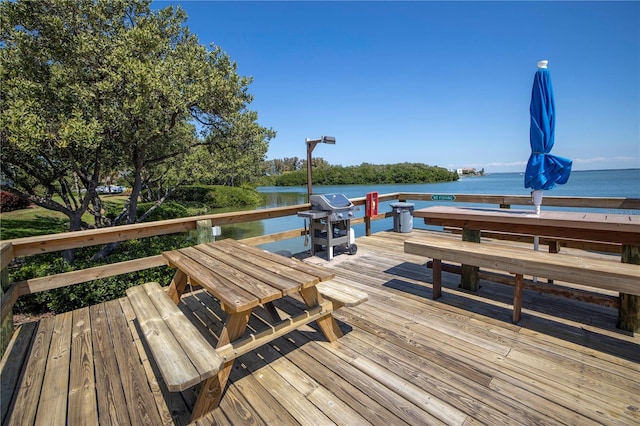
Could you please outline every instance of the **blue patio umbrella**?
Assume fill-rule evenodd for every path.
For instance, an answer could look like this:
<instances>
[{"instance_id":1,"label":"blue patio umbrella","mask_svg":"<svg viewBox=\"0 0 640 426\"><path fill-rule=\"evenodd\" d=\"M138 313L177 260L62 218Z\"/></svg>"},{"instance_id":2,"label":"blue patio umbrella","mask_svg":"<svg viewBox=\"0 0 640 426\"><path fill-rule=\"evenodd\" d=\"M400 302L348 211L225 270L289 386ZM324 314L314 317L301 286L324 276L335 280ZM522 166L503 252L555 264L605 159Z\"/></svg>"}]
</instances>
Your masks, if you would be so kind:
<instances>
[{"instance_id":1,"label":"blue patio umbrella","mask_svg":"<svg viewBox=\"0 0 640 426\"><path fill-rule=\"evenodd\" d=\"M530 107L530 137L531 153L526 168L524 182L525 187L533 190L532 194L536 208L536 213L539 213L540 206L542 199L542 191L552 189L558 184L564 184L568 181L571 170L572 160L549 154L554 145L555 123L555 104L550 74L547 68L548 61L540 61L534 79Z\"/></svg>"}]
</instances>

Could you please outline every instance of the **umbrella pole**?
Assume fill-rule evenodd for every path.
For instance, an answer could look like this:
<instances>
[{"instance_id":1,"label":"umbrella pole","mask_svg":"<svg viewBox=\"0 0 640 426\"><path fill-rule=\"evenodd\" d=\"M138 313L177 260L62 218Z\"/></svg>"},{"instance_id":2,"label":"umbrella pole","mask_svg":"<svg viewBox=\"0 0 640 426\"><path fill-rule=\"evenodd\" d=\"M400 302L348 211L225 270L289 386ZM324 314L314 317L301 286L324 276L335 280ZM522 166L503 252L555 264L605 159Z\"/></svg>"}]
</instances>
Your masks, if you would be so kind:
<instances>
[{"instance_id":1,"label":"umbrella pole","mask_svg":"<svg viewBox=\"0 0 640 426\"><path fill-rule=\"evenodd\" d=\"M535 211L536 215L540 216L540 207L542 202L543 194L543 190L535 190L531 193L533 201L535 207ZM539 236L535 235L534 238L534 251L539 251ZM533 282L537 282L537 277L533 276Z\"/></svg>"},{"instance_id":2,"label":"umbrella pole","mask_svg":"<svg viewBox=\"0 0 640 426\"><path fill-rule=\"evenodd\" d=\"M534 251L538 251L539 249L539 236L535 235L537 236L534 236ZM534 276L533 278L533 282L537 282L537 277Z\"/></svg>"}]
</instances>

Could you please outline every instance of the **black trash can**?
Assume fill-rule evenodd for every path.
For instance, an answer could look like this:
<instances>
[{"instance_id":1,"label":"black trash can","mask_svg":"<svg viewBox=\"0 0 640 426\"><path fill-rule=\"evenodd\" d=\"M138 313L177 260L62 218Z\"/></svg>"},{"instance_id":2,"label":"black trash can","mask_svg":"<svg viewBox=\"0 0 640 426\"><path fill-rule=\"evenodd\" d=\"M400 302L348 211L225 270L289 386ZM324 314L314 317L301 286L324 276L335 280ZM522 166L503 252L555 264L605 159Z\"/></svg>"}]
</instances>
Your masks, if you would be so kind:
<instances>
[{"instance_id":1,"label":"black trash can","mask_svg":"<svg viewBox=\"0 0 640 426\"><path fill-rule=\"evenodd\" d=\"M409 203L399 202L397 203L392 203L391 206L393 210L393 220L394 226L393 228L394 232L404 233L408 233L412 231L413 227L413 219L414 203Z\"/></svg>"}]
</instances>

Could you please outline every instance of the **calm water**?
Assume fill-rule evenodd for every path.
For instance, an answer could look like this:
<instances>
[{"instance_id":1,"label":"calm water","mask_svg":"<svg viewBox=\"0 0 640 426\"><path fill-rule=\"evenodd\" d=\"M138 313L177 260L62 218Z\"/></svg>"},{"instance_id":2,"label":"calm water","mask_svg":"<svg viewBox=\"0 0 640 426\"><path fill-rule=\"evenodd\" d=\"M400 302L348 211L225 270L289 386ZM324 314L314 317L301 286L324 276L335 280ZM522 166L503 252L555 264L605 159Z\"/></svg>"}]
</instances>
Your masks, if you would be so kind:
<instances>
[{"instance_id":1,"label":"calm water","mask_svg":"<svg viewBox=\"0 0 640 426\"><path fill-rule=\"evenodd\" d=\"M450 194L526 195L530 195L530 190L525 188L523 183L524 177L521 173L498 173L480 177L465 177L456 182L428 184L386 185L314 186L314 193L343 193L350 198L364 197L368 192L376 191L380 194L400 192L416 192ZM558 185L555 189L545 192L545 196L631 197L640 199L640 169L624 170L574 171L566 185ZM290 218L271 219L249 224L237 225L223 228L223 235L235 238L244 238L257 235L268 234L305 227L304 218ZM306 186L302 187L261 187L257 189L268 197L264 208L301 204L307 201ZM263 248L274 251L288 250L294 253L306 250L303 237L292 240L267 245ZM393 225L392 219L375 221L372 225L373 232L392 229ZM391 212L390 202L381 202L379 208L379 212ZM357 237L364 235L364 224L353 226ZM426 207L434 202L413 202L416 208ZM414 228L427 228L421 221L414 220ZM638 211L611 211L613 213L627 213L640 214ZM362 207L356 216L361 217L365 214ZM545 209L544 200L541 208ZM442 201L437 204L448 204Z\"/></svg>"}]
</instances>

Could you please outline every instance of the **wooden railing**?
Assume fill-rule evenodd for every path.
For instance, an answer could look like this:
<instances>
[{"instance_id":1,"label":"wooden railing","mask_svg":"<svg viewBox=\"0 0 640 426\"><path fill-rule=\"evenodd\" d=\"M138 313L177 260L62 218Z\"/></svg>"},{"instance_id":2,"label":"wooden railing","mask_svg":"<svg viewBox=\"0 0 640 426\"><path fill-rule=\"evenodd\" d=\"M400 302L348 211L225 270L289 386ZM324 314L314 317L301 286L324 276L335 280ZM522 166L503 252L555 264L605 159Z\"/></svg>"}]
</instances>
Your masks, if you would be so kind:
<instances>
[{"instance_id":1,"label":"wooden railing","mask_svg":"<svg viewBox=\"0 0 640 426\"><path fill-rule=\"evenodd\" d=\"M310 209L309 203L284 207L198 216L130 225L15 239L0 242L1 292L2 347L0 353L4 351L8 335L12 333L12 308L20 296L88 282L96 279L105 278L165 265L165 259L159 255L16 282L8 282L8 267L15 258L76 248L107 244L112 242L201 230L203 235L207 235L212 226L235 224L296 215L300 211ZM514 205L531 205L531 198L526 196L457 194L450 195L423 193L391 193L378 195L378 202L391 201L427 201L438 203L444 198L455 202L487 204L508 208ZM551 206L606 209L640 210L640 199L634 198L567 197L550 197L544 197L544 206ZM305 229L295 229L274 234L258 236L242 240L248 244L257 245L303 236ZM352 220L351 224L365 223L366 234L371 235L371 221L392 217L393 212L385 212L372 217L362 217ZM365 196L350 200L357 206L365 205ZM206 237L199 237L198 242L206 241Z\"/></svg>"}]
</instances>

